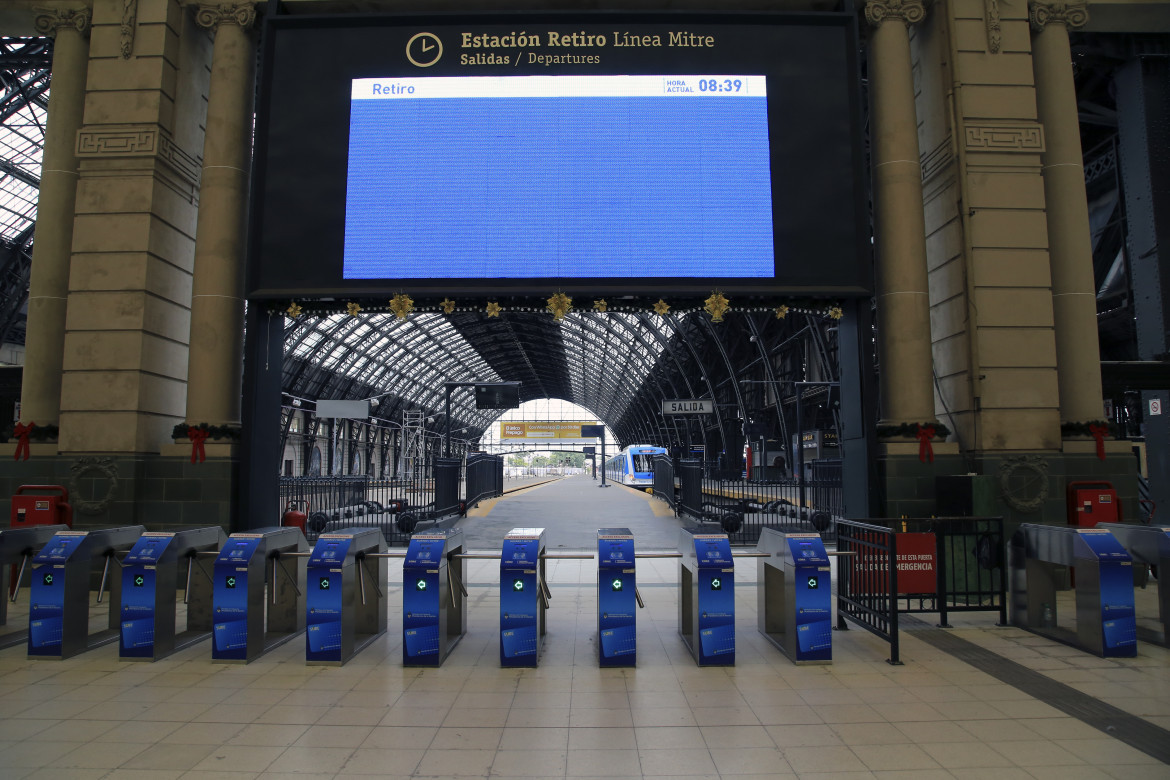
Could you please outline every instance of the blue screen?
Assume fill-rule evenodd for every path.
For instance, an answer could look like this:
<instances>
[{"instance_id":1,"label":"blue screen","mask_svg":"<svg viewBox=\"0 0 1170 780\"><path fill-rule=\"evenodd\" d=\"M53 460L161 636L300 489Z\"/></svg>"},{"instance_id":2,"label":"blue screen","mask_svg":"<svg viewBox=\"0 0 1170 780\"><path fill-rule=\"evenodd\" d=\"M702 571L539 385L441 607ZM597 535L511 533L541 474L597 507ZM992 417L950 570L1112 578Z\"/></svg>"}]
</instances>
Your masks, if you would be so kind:
<instances>
[{"instance_id":1,"label":"blue screen","mask_svg":"<svg viewBox=\"0 0 1170 780\"><path fill-rule=\"evenodd\" d=\"M345 279L708 277L771 278L775 276L767 102L763 77L598 76L583 85L581 77L529 77L356 80L351 107L343 266ZM418 95L373 96L357 91L361 82L418 85ZM535 78L544 79L537 89L517 85ZM448 81L439 97L427 88ZM627 88L632 78L649 87ZM505 86L481 88L481 81Z\"/></svg>"}]
</instances>

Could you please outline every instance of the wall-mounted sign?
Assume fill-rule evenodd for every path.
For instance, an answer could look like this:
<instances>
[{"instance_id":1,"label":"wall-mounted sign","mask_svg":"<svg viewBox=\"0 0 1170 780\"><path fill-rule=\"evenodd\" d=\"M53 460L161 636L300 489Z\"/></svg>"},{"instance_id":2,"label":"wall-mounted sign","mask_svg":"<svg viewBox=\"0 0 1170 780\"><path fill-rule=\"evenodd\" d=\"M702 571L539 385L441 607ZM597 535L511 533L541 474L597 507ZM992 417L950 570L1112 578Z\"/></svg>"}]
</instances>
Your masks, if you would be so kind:
<instances>
[{"instance_id":1,"label":"wall-mounted sign","mask_svg":"<svg viewBox=\"0 0 1170 780\"><path fill-rule=\"evenodd\" d=\"M683 414L711 414L714 410L714 406L713 401L709 400L691 399L682 399L678 400L662 400L662 414L666 415Z\"/></svg>"},{"instance_id":2,"label":"wall-mounted sign","mask_svg":"<svg viewBox=\"0 0 1170 780\"><path fill-rule=\"evenodd\" d=\"M529 442L556 442L565 443L569 441L592 438L582 432L582 426L591 426L599 423L586 421L551 421L545 422L507 421L500 423L500 438L502 442L509 443L520 441Z\"/></svg>"}]
</instances>

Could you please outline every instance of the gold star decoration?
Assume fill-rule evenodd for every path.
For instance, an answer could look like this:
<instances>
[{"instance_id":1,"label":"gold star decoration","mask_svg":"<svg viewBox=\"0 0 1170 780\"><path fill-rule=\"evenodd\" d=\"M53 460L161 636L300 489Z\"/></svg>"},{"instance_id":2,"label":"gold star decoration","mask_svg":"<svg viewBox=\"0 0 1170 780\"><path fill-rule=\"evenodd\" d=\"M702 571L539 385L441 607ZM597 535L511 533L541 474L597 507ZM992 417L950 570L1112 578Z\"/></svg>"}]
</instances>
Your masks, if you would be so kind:
<instances>
[{"instance_id":1,"label":"gold star decoration","mask_svg":"<svg viewBox=\"0 0 1170 780\"><path fill-rule=\"evenodd\" d=\"M495 301L491 301L487 304L486 311L488 317L498 317L503 308Z\"/></svg>"},{"instance_id":2,"label":"gold star decoration","mask_svg":"<svg viewBox=\"0 0 1170 780\"><path fill-rule=\"evenodd\" d=\"M290 318L296 319L300 316L303 310L299 304L295 302L291 302L289 306L286 310L286 312Z\"/></svg>"},{"instance_id":3,"label":"gold star decoration","mask_svg":"<svg viewBox=\"0 0 1170 780\"><path fill-rule=\"evenodd\" d=\"M439 304L444 314L450 314L454 311L455 307L455 302L449 299L445 298Z\"/></svg>"},{"instance_id":4,"label":"gold star decoration","mask_svg":"<svg viewBox=\"0 0 1170 780\"><path fill-rule=\"evenodd\" d=\"M723 316L730 308L728 299L719 291L713 291L711 295L705 302L704 310L711 315L713 323L721 323L723 320Z\"/></svg>"},{"instance_id":5,"label":"gold star decoration","mask_svg":"<svg viewBox=\"0 0 1170 780\"><path fill-rule=\"evenodd\" d=\"M567 313L572 310L572 299L564 293L559 291L547 300L547 309L553 314L555 322L561 322Z\"/></svg>"},{"instance_id":6,"label":"gold star decoration","mask_svg":"<svg viewBox=\"0 0 1170 780\"><path fill-rule=\"evenodd\" d=\"M784 319L789 311L789 307L786 305L782 305L774 309L776 319Z\"/></svg>"},{"instance_id":7,"label":"gold star decoration","mask_svg":"<svg viewBox=\"0 0 1170 780\"><path fill-rule=\"evenodd\" d=\"M607 307L608 305L606 299L599 299L593 301L593 309L603 313L607 311Z\"/></svg>"},{"instance_id":8,"label":"gold star decoration","mask_svg":"<svg viewBox=\"0 0 1170 780\"><path fill-rule=\"evenodd\" d=\"M839 306L832 306L828 311L828 316L835 320L840 320L843 316L843 309Z\"/></svg>"},{"instance_id":9,"label":"gold star decoration","mask_svg":"<svg viewBox=\"0 0 1170 780\"><path fill-rule=\"evenodd\" d=\"M414 309L414 304L412 299L406 294L400 293L394 296L389 302L391 310L401 322L406 320L408 316Z\"/></svg>"},{"instance_id":10,"label":"gold star decoration","mask_svg":"<svg viewBox=\"0 0 1170 780\"><path fill-rule=\"evenodd\" d=\"M347 313L351 316L356 316L362 311L362 307L358 303L354 302L349 302L346 307Z\"/></svg>"},{"instance_id":11,"label":"gold star decoration","mask_svg":"<svg viewBox=\"0 0 1170 780\"><path fill-rule=\"evenodd\" d=\"M656 314L660 316L666 316L670 309L670 305L660 298L653 306L653 309Z\"/></svg>"}]
</instances>

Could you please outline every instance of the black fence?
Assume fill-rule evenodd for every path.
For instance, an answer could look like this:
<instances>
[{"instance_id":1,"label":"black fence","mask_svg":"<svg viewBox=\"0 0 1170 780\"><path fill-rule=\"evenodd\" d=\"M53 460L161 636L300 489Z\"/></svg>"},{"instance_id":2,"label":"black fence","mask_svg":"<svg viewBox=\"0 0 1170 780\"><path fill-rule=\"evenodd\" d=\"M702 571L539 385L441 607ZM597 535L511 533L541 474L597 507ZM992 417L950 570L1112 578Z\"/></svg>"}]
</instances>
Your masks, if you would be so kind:
<instances>
[{"instance_id":1,"label":"black fence","mask_svg":"<svg viewBox=\"0 0 1170 780\"><path fill-rule=\"evenodd\" d=\"M718 526L734 544L753 544L758 541L763 528L772 528L786 532L817 532L827 541L834 540L836 523L844 514L840 460L813 471L814 479L748 480L738 476L730 478L696 460L673 460L665 455L655 457L653 495L664 500L680 515Z\"/></svg>"},{"instance_id":2,"label":"black fence","mask_svg":"<svg viewBox=\"0 0 1170 780\"><path fill-rule=\"evenodd\" d=\"M678 511L678 492L676 488L676 482L674 462L671 458L665 455L656 455L653 462L654 470L653 495L667 502L673 510Z\"/></svg>"},{"instance_id":3,"label":"black fence","mask_svg":"<svg viewBox=\"0 0 1170 780\"><path fill-rule=\"evenodd\" d=\"M897 595L898 589L896 559L897 536L890 528L854 521L842 520L837 523L837 621L839 630L847 628L846 619L886 640L891 648L890 664L900 664L899 652Z\"/></svg>"},{"instance_id":4,"label":"black fence","mask_svg":"<svg viewBox=\"0 0 1170 780\"><path fill-rule=\"evenodd\" d=\"M502 493L503 474L502 457L481 454L470 457L465 465L463 460L436 458L416 475L401 479L378 479L368 476L325 476L281 477L280 482L280 499L283 525L303 523L307 539L312 543L322 533L349 527L376 527L381 529L389 545L405 546L411 534L420 523L436 522L449 517L465 513L467 507L485 499Z\"/></svg>"},{"instance_id":5,"label":"black fence","mask_svg":"<svg viewBox=\"0 0 1170 780\"><path fill-rule=\"evenodd\" d=\"M998 612L1001 626L1007 623L1006 574L1003 561L1004 541L1002 518L950 518L844 521L836 522L838 561L838 627L844 629L846 619L887 640L891 646L890 663L899 664L898 613L939 612L939 626L948 627L948 612Z\"/></svg>"}]
</instances>

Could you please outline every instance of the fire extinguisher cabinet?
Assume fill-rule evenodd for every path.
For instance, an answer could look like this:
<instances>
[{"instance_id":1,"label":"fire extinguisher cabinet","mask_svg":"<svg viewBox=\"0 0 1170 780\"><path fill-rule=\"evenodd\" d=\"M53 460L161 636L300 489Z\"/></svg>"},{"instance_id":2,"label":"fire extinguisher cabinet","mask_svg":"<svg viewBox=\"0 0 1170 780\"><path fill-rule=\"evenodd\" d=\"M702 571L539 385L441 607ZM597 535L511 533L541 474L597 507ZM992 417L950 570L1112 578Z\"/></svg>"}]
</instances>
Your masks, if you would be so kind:
<instances>
[{"instance_id":1,"label":"fire extinguisher cabinet","mask_svg":"<svg viewBox=\"0 0 1170 780\"><path fill-rule=\"evenodd\" d=\"M1117 492L1109 481L1070 481L1066 488L1066 501L1067 523L1072 526L1092 528L1099 523L1116 523L1122 520L1122 511Z\"/></svg>"},{"instance_id":2,"label":"fire extinguisher cabinet","mask_svg":"<svg viewBox=\"0 0 1170 780\"><path fill-rule=\"evenodd\" d=\"M38 525L56 525L61 524L72 527L72 507L68 502L69 498L67 488L59 485L24 485L18 487L11 501L10 526L16 528Z\"/></svg>"}]
</instances>

